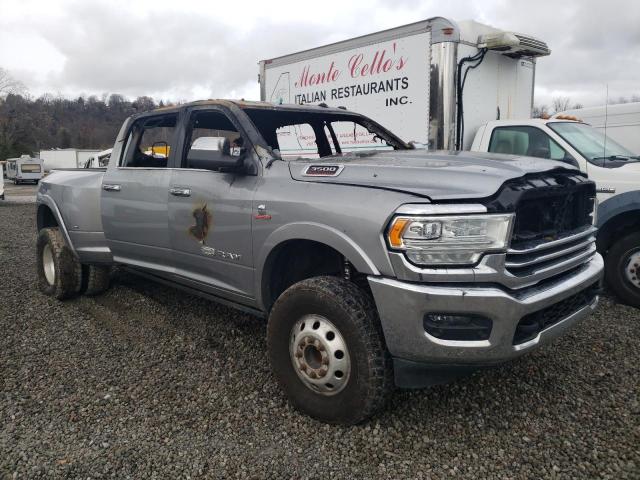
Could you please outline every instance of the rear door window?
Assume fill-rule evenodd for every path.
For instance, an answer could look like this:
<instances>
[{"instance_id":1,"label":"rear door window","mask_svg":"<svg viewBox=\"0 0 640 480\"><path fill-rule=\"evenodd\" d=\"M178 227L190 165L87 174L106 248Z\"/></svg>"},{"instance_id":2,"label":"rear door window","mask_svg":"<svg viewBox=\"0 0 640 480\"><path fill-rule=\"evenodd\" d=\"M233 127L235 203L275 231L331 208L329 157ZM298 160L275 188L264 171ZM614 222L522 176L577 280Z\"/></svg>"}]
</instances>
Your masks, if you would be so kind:
<instances>
[{"instance_id":1,"label":"rear door window","mask_svg":"<svg viewBox=\"0 0 640 480\"><path fill-rule=\"evenodd\" d=\"M124 155L121 160L121 166L126 167L151 168L166 168L175 138L177 118L177 113L141 119L132 126L127 139Z\"/></svg>"}]
</instances>

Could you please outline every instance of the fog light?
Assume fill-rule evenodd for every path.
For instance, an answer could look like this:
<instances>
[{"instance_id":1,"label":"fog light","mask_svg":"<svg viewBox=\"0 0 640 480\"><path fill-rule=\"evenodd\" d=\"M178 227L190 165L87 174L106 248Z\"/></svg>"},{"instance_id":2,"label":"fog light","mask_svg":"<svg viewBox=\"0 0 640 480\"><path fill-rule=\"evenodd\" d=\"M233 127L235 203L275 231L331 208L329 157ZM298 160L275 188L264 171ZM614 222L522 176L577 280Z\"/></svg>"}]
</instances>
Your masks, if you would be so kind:
<instances>
[{"instance_id":1,"label":"fog light","mask_svg":"<svg viewBox=\"0 0 640 480\"><path fill-rule=\"evenodd\" d=\"M487 340L490 336L492 327L492 320L482 316L478 315L443 313L429 313L424 316L423 322L424 330L434 337L444 340L471 341Z\"/></svg>"}]
</instances>

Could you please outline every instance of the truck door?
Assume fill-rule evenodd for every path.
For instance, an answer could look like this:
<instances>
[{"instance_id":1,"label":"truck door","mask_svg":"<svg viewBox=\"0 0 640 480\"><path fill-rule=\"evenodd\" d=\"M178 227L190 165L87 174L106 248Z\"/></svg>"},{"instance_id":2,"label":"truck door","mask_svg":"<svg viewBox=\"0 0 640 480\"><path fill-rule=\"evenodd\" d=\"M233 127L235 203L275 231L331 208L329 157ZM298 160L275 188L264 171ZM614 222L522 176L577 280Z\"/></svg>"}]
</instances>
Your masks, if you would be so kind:
<instances>
[{"instance_id":1,"label":"truck door","mask_svg":"<svg viewBox=\"0 0 640 480\"><path fill-rule=\"evenodd\" d=\"M234 118L223 111L210 106L189 109L185 121L185 133L182 139L181 158L176 157L177 166L171 177L169 204L169 220L176 280L215 295L221 295L249 305L254 296L252 242L252 201L258 178L254 172L235 173L191 168L188 162L189 151L210 148L214 151L224 138L229 141L231 155L248 155L247 163L256 167L246 136Z\"/></svg>"},{"instance_id":2,"label":"truck door","mask_svg":"<svg viewBox=\"0 0 640 480\"><path fill-rule=\"evenodd\" d=\"M152 270L161 273L169 274L174 270L171 261L171 245L168 224L168 202L171 171L167 165L176 151L170 147L175 144L178 113L171 113L140 118L132 124L124 138L125 143L121 155L116 164L108 168L103 178L101 197L102 220L104 231L115 261Z\"/></svg>"}]
</instances>

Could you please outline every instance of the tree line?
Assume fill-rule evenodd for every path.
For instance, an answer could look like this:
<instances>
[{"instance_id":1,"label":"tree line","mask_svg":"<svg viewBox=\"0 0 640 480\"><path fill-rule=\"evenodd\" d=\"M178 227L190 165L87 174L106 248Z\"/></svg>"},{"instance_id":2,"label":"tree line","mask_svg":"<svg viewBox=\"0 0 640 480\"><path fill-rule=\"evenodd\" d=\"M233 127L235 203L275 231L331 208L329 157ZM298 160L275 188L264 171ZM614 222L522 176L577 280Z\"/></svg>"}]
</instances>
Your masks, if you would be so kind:
<instances>
[{"instance_id":1,"label":"tree line","mask_svg":"<svg viewBox=\"0 0 640 480\"><path fill-rule=\"evenodd\" d=\"M0 160L19 156L23 154L36 155L42 149L67 148L80 148L103 149L110 148L125 118L133 114L153 109L164 105L162 101L156 102L152 97L142 96L132 101L119 94L104 95L100 98L94 96L80 97L73 99L44 95L36 99L20 94L10 93L0 98Z\"/></svg>"},{"instance_id":2,"label":"tree line","mask_svg":"<svg viewBox=\"0 0 640 480\"><path fill-rule=\"evenodd\" d=\"M4 69L0 67L0 160L28 154L36 157L41 149L72 148L106 149L111 147L125 118L131 115L166 105L163 101L156 102L152 97L141 96L132 101L119 94L104 94L100 97L94 95L77 97L73 99L46 94L36 98L31 97L22 83L16 80Z\"/></svg>"}]
</instances>

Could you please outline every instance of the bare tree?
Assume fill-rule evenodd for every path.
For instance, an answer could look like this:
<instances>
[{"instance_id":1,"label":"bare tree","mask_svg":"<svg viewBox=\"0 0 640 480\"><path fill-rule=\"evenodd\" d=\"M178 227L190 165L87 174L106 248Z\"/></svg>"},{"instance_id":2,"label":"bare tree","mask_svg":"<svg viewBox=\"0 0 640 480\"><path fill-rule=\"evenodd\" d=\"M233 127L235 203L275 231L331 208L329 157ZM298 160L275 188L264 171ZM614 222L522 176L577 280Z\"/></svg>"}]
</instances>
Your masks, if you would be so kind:
<instances>
[{"instance_id":1,"label":"bare tree","mask_svg":"<svg viewBox=\"0 0 640 480\"><path fill-rule=\"evenodd\" d=\"M26 88L23 83L13 78L6 69L0 67L0 97L10 94L21 94L25 92Z\"/></svg>"},{"instance_id":2,"label":"bare tree","mask_svg":"<svg viewBox=\"0 0 640 480\"><path fill-rule=\"evenodd\" d=\"M546 105L534 105L532 112L532 118L550 118L548 106Z\"/></svg>"},{"instance_id":3,"label":"bare tree","mask_svg":"<svg viewBox=\"0 0 640 480\"><path fill-rule=\"evenodd\" d=\"M554 113L557 113L562 112L569 109L570 108L571 100L569 97L555 97L552 101L552 106Z\"/></svg>"}]
</instances>

